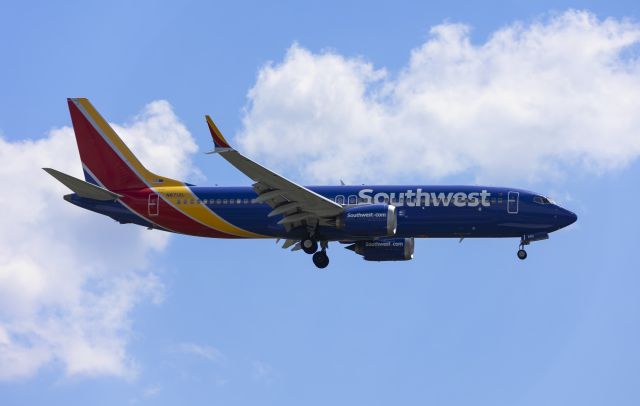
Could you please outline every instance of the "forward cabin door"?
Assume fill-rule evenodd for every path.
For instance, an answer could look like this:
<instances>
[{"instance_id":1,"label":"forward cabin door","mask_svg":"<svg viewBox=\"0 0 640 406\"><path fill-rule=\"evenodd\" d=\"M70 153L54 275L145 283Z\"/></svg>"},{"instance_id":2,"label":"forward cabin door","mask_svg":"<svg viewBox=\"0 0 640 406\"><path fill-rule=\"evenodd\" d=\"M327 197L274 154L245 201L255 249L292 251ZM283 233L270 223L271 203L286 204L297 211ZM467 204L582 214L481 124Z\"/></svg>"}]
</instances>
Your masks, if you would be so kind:
<instances>
[{"instance_id":1,"label":"forward cabin door","mask_svg":"<svg viewBox=\"0 0 640 406\"><path fill-rule=\"evenodd\" d=\"M510 214L518 214L519 206L519 192L510 191L509 193L508 191L507 208L507 212Z\"/></svg>"},{"instance_id":2,"label":"forward cabin door","mask_svg":"<svg viewBox=\"0 0 640 406\"><path fill-rule=\"evenodd\" d=\"M150 193L148 197L148 215L151 216L158 216L159 214L159 196L154 193Z\"/></svg>"}]
</instances>

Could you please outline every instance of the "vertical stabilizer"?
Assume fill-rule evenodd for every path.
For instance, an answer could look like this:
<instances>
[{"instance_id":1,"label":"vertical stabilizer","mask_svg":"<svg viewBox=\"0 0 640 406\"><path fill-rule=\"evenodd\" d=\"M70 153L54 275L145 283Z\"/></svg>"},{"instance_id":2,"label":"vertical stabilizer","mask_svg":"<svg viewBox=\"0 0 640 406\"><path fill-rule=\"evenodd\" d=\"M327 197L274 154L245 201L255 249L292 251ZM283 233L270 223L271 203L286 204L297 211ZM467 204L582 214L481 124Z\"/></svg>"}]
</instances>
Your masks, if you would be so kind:
<instances>
[{"instance_id":1,"label":"vertical stabilizer","mask_svg":"<svg viewBox=\"0 0 640 406\"><path fill-rule=\"evenodd\" d=\"M82 164L87 182L102 186L112 191L131 189L139 189L147 187L182 185L178 181L154 174L147 170L87 99L83 98L68 99L68 104Z\"/></svg>"}]
</instances>

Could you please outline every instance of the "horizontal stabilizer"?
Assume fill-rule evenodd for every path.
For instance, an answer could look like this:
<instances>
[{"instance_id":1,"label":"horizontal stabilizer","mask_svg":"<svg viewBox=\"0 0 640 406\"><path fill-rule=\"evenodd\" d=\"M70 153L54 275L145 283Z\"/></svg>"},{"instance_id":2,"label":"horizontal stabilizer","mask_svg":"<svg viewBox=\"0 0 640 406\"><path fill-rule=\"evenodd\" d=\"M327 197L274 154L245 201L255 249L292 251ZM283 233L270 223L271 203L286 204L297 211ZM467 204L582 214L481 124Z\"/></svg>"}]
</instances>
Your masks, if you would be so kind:
<instances>
[{"instance_id":1,"label":"horizontal stabilizer","mask_svg":"<svg viewBox=\"0 0 640 406\"><path fill-rule=\"evenodd\" d=\"M51 168L42 168L48 173L81 197L86 198L103 201L114 201L122 196L103 188L84 181Z\"/></svg>"}]
</instances>

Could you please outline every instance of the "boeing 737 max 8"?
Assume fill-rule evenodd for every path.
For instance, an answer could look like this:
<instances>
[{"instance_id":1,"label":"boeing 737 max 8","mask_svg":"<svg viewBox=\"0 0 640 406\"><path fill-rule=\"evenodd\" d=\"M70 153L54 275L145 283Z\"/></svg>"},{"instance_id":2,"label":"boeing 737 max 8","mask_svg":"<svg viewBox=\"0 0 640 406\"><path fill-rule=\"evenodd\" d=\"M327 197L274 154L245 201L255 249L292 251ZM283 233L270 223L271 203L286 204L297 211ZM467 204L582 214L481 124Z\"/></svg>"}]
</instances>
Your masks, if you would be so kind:
<instances>
[{"instance_id":1,"label":"boeing 737 max 8","mask_svg":"<svg viewBox=\"0 0 640 406\"><path fill-rule=\"evenodd\" d=\"M414 238L480 238L513 237L521 239L517 257L524 260L527 254L523 247L534 241L547 239L549 233L572 224L577 218L575 214L559 206L543 195L519 189L498 187L410 185L386 186L301 186L252 161L231 147L210 118L206 119L215 147L211 152L219 155L255 182L249 187L201 187L154 174L145 168L86 98L67 99L85 177L84 181L49 168L44 169L74 192L63 197L70 203L110 217L121 223L132 223L152 229L204 237L221 238L268 238L285 240L283 247L312 254L314 264L322 269L330 263L326 252L329 242L338 241L368 261L399 261L413 259Z\"/></svg>"}]
</instances>

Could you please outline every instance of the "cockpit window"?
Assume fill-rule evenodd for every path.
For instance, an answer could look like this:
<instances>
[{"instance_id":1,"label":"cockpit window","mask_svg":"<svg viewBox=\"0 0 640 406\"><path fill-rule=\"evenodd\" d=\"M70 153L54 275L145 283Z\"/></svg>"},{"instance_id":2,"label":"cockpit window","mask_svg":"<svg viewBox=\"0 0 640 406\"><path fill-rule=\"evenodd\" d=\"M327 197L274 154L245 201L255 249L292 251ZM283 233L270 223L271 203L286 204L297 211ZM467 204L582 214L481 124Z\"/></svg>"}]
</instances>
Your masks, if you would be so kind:
<instances>
[{"instance_id":1,"label":"cockpit window","mask_svg":"<svg viewBox=\"0 0 640 406\"><path fill-rule=\"evenodd\" d=\"M544 205L548 204L552 204L552 201L549 199L545 197L539 196L535 196L533 199L534 202L540 204Z\"/></svg>"}]
</instances>

